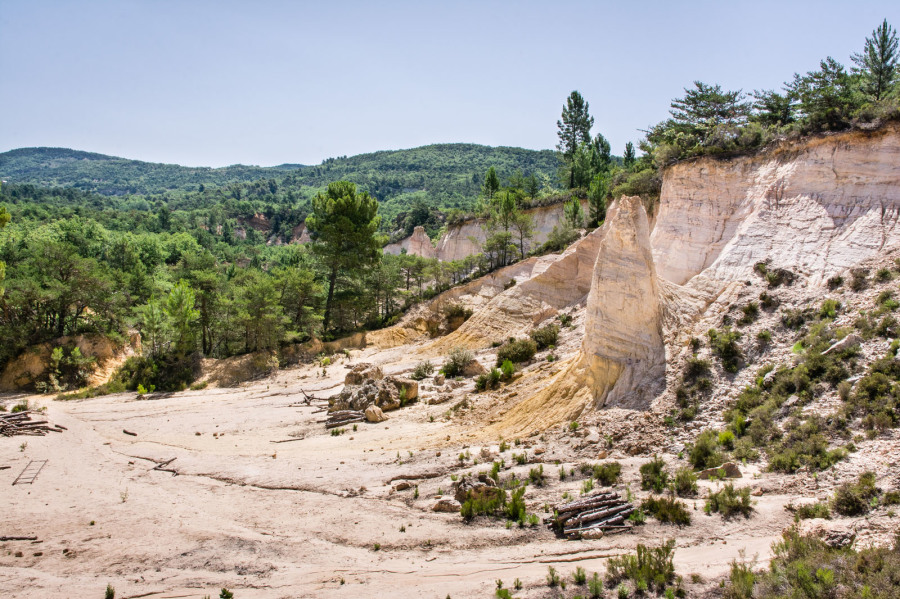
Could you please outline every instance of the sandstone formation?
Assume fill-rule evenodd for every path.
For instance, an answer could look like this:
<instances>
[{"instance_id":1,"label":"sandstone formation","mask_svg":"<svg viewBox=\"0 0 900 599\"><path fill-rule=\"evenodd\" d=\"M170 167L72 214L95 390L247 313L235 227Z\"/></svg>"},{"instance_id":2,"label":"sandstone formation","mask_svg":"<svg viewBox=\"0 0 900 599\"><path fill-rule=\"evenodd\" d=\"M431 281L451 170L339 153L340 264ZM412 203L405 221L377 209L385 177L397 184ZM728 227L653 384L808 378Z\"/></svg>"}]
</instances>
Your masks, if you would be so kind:
<instances>
[{"instance_id":1,"label":"sandstone formation","mask_svg":"<svg viewBox=\"0 0 900 599\"><path fill-rule=\"evenodd\" d=\"M407 254L419 256L426 258L434 258L438 257L438 253L434 245L422 226L416 226L411 236L403 239L399 242L387 245L383 249L384 253L388 254L399 255L405 249Z\"/></svg>"},{"instance_id":2,"label":"sandstone formation","mask_svg":"<svg viewBox=\"0 0 900 599\"><path fill-rule=\"evenodd\" d=\"M587 363L588 382L598 406L606 404L634 408L648 408L650 402L664 387L666 358L663 337L660 295L650 247L649 221L639 197L622 197L614 216L609 221L609 230L602 239L588 297L582 352Z\"/></svg>"},{"instance_id":3,"label":"sandstone formation","mask_svg":"<svg viewBox=\"0 0 900 599\"><path fill-rule=\"evenodd\" d=\"M788 269L807 278L809 284L817 284L900 241L897 223L900 216L900 126L894 124L872 132L857 131L819 137L798 145L794 143L761 155L725 160L701 159L671 166L664 174L658 218L651 239L658 275L681 286L702 272L705 280L694 283L701 287L749 276L756 262L768 260L771 267Z\"/></svg>"},{"instance_id":4,"label":"sandstone formation","mask_svg":"<svg viewBox=\"0 0 900 599\"><path fill-rule=\"evenodd\" d=\"M616 209L615 202L609 209L606 223L570 246L562 254L549 256L541 263L536 262L532 276L499 294L478 311L455 332L436 342L431 350L442 352L456 346L475 348L488 347L493 341L524 334L540 322L555 315L559 310L578 303L585 299L591 287L591 274L599 251L601 239L605 235Z\"/></svg>"},{"instance_id":5,"label":"sandstone formation","mask_svg":"<svg viewBox=\"0 0 900 599\"><path fill-rule=\"evenodd\" d=\"M384 248L384 253L399 254L405 248L408 254L437 259L444 261L462 260L471 255L480 254L486 237L483 227L484 219L472 219L449 227L436 244L432 244L422 227L416 227L412 235L396 243L390 244ZM545 242L551 231L564 219L564 202L551 205L534 208L524 211L532 217L534 225L534 236L528 246L528 250ZM587 201L582 199L582 207L587 213Z\"/></svg>"}]
</instances>

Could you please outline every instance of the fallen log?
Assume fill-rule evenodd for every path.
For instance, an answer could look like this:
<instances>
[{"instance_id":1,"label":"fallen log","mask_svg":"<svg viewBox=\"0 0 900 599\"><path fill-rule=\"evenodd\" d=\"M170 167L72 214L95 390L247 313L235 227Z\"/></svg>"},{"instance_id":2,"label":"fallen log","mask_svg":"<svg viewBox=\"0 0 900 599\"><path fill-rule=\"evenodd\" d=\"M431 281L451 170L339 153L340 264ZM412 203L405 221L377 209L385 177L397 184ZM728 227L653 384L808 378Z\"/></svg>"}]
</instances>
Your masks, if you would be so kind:
<instances>
[{"instance_id":1,"label":"fallen log","mask_svg":"<svg viewBox=\"0 0 900 599\"><path fill-rule=\"evenodd\" d=\"M0 536L0 542L7 541L34 541L38 540L38 537L34 536Z\"/></svg>"},{"instance_id":2,"label":"fallen log","mask_svg":"<svg viewBox=\"0 0 900 599\"><path fill-rule=\"evenodd\" d=\"M342 426L343 425L348 424L365 421L365 416L360 416L362 417L357 417L350 419L334 422L330 422L326 424L326 429L330 429Z\"/></svg>"},{"instance_id":3,"label":"fallen log","mask_svg":"<svg viewBox=\"0 0 900 599\"><path fill-rule=\"evenodd\" d=\"M123 429L123 433L130 436L137 436L137 433L129 431L125 429Z\"/></svg>"}]
</instances>

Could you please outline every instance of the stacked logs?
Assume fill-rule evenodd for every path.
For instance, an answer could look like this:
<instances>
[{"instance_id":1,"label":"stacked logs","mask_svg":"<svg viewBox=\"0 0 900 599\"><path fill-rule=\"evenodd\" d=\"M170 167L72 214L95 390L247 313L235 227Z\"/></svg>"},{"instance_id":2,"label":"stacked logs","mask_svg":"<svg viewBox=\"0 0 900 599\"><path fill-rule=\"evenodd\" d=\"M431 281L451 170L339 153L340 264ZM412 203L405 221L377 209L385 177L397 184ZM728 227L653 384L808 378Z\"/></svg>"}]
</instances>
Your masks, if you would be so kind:
<instances>
[{"instance_id":1,"label":"stacked logs","mask_svg":"<svg viewBox=\"0 0 900 599\"><path fill-rule=\"evenodd\" d=\"M0 414L0 436L4 436L8 437L20 435L35 436L43 436L51 432L62 432L66 428L59 425L53 426L46 420L32 420L31 416L32 411L25 411L15 412L8 414Z\"/></svg>"},{"instance_id":2,"label":"stacked logs","mask_svg":"<svg viewBox=\"0 0 900 599\"><path fill-rule=\"evenodd\" d=\"M567 539L577 539L585 537L600 536L605 533L622 531L630 527L625 522L634 510L633 506L628 502L620 498L616 492L599 493L571 502L555 506L555 515L547 520L550 525L560 531Z\"/></svg>"},{"instance_id":3,"label":"stacked logs","mask_svg":"<svg viewBox=\"0 0 900 599\"><path fill-rule=\"evenodd\" d=\"M327 419L319 422L324 422L327 430L328 429L336 428L348 424L365 421L365 415L363 411L349 410L339 410L330 413Z\"/></svg>"}]
</instances>

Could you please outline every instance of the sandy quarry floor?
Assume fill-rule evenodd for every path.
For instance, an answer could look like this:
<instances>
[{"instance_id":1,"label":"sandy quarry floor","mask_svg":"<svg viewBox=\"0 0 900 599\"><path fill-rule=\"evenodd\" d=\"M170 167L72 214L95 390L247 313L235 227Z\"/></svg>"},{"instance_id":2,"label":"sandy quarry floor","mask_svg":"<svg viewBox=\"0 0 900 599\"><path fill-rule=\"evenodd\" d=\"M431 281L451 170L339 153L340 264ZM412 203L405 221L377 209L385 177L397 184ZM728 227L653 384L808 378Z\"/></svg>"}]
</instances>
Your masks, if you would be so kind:
<instances>
[{"instance_id":1,"label":"sandy quarry floor","mask_svg":"<svg viewBox=\"0 0 900 599\"><path fill-rule=\"evenodd\" d=\"M133 393L64 403L39 396L30 400L46 407L50 421L68 427L68 432L41 437L0 438L0 484L0 535L36 535L41 542L0 541L0 597L100 597L109 582L120 597L215 597L224 585L239 599L297 597L489 597L500 578L510 587L516 577L526 586L516 597L545 597L548 591L544 579L550 564L567 576L578 566L604 573L604 557L677 536L676 565L680 574L699 573L707 584L688 586L693 596L711 588L742 550L749 556L769 557L771 543L792 520L783 507L791 498L773 492L756 497L756 515L727 522L702 513L703 499L687 502L696 509L692 526L679 529L649 521L635 532L589 541L562 541L545 527L507 529L501 520L480 519L466 526L458 515L431 511L439 491L452 493L451 474L485 469L457 459L466 449L477 460L482 446L471 442L465 418L445 419L448 404L429 405L427 389L421 402L395 412L382 424L364 423L340 436L329 435L313 407L288 407L302 399L300 388L321 398L340 390L347 364L332 365L325 379L311 365L280 371L275 377L233 389L207 389L137 400ZM521 479L539 462L544 464L548 485L528 488L528 510L546 517L543 504L560 502L564 492L579 494L584 476L558 480L556 460L568 465L597 460L597 451L561 434L549 434L522 441L531 463L516 467L509 450L501 457ZM387 361L387 374L409 367L412 354L408 346L401 351L354 354L353 361ZM609 457L623 462L625 481L636 491L639 466L647 457L628 457L613 448ZM33 485L10 485L29 460L50 460ZM390 481L406 477L419 483L419 499L414 499L414 489L394 492ZM741 484L763 485L767 479L748 469ZM171 460L179 475L152 470L156 462ZM571 584L565 596L578 592Z\"/></svg>"}]
</instances>

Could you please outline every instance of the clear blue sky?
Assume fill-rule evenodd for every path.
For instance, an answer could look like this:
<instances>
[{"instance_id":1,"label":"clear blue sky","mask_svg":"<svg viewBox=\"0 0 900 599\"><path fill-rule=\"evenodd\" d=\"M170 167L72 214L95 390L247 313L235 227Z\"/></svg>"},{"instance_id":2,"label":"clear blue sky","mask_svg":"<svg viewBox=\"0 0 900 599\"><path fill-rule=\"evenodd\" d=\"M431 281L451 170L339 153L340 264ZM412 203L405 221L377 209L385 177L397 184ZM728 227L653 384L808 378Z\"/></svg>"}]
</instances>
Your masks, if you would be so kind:
<instances>
[{"instance_id":1,"label":"clear blue sky","mask_svg":"<svg viewBox=\"0 0 900 599\"><path fill-rule=\"evenodd\" d=\"M164 0L67 1L1 0L0 11L0 151L27 146L62 146L145 160L193 165L316 163L327 157L445 142L468 142L542 149L556 146L556 123L566 96L575 88L585 96L596 119L594 132L605 133L616 155L648 125L667 117L668 102L695 79L746 90L777 87L795 72L813 69L828 54L845 63L883 18L900 26L900 3L894 1L619 2L411 2Z\"/></svg>"}]
</instances>

